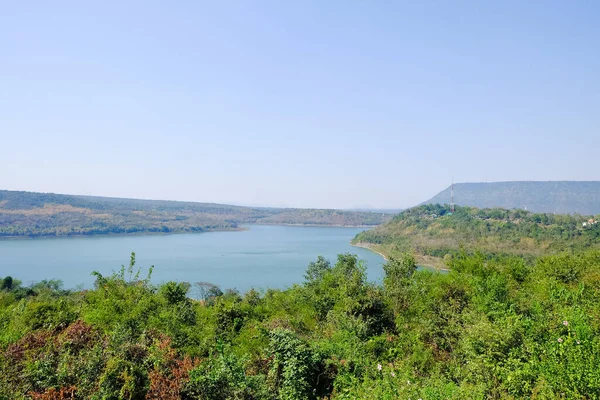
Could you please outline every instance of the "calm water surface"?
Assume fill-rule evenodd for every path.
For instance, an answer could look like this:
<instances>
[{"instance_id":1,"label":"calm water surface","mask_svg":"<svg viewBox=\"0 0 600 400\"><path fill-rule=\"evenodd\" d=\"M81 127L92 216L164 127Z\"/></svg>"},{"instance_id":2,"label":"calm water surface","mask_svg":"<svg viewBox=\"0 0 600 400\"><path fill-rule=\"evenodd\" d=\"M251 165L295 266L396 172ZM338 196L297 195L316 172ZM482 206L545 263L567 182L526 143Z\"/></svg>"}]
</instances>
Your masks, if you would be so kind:
<instances>
[{"instance_id":1,"label":"calm water surface","mask_svg":"<svg viewBox=\"0 0 600 400\"><path fill-rule=\"evenodd\" d=\"M72 238L0 241L0 276L10 275L26 284L45 279L61 279L67 289L81 284L90 288L94 280L90 274L94 269L105 275L120 269L121 264L128 265L130 252L136 251L137 267L142 267L142 276L146 275L149 266L154 265L153 282L157 283L172 280L193 282L208 281L224 288L236 288L243 292L251 288L283 288L302 281L307 264L321 255L334 262L338 253L351 252L366 262L368 278L374 281L381 280L383 259L378 255L365 249L353 247L348 242L364 228L269 226L258 225L240 232L214 232L198 234Z\"/></svg>"}]
</instances>

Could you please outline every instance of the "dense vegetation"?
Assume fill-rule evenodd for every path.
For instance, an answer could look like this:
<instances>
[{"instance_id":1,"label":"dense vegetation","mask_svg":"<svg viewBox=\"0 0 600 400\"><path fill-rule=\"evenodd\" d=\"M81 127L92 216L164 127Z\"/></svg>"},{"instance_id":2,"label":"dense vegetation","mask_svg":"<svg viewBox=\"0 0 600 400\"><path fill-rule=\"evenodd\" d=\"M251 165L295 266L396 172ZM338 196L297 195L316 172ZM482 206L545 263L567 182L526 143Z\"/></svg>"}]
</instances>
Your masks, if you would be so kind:
<instances>
[{"instance_id":1,"label":"dense vegetation","mask_svg":"<svg viewBox=\"0 0 600 400\"><path fill-rule=\"evenodd\" d=\"M584 215L600 214L600 181L557 181L543 182L517 181L515 182L468 183L455 183L455 201L457 205L485 208L526 209L534 212L553 213L576 213ZM450 203L451 199L450 186L443 191L427 201L423 204L441 204Z\"/></svg>"},{"instance_id":2,"label":"dense vegetation","mask_svg":"<svg viewBox=\"0 0 600 400\"><path fill-rule=\"evenodd\" d=\"M386 263L383 284L368 284L362 264L352 255L340 255L334 266L321 257L308 266L305 282L286 290L270 290L262 294L252 290L242 295L203 283L196 284L169 282L155 286L135 272L134 261L111 276L96 275L95 289L75 292L61 290L59 282L47 281L26 289L10 276L0 280L0 399L370 399L440 399L549 398L600 399L600 251L545 256L529 264L520 258L487 260L481 255L454 255L449 274L416 271L414 258L405 254Z\"/></svg>"},{"instance_id":3,"label":"dense vegetation","mask_svg":"<svg viewBox=\"0 0 600 400\"><path fill-rule=\"evenodd\" d=\"M420 263L440 265L442 257L457 253L461 248L471 252L477 250L489 256L519 255L526 257L535 257L545 254L567 251L574 251L600 247L600 223L589 223L590 219L594 221L600 220L600 216L594 217L574 215L534 213L522 210L490 209L479 209L468 207L457 207L452 215L448 206L434 205L423 205L401 212L389 222L371 230L365 231L357 235L353 242L372 248L386 255L391 255L413 250Z\"/></svg>"},{"instance_id":4,"label":"dense vegetation","mask_svg":"<svg viewBox=\"0 0 600 400\"><path fill-rule=\"evenodd\" d=\"M290 224L311 225L374 226L389 220L391 216L382 213L313 209L256 208L204 203L144 200L77 196L9 191L0 191L0 237L72 236L79 235L199 232L217 230L238 229L239 224Z\"/></svg>"}]
</instances>

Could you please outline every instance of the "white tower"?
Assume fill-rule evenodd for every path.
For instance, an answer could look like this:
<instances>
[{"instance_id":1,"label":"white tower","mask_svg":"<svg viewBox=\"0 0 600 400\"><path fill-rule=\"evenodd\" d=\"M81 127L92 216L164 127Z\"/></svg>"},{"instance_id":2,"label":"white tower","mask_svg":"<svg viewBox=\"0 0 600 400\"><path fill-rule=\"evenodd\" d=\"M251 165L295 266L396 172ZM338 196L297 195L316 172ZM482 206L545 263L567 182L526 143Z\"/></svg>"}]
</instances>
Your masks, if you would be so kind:
<instances>
[{"instance_id":1,"label":"white tower","mask_svg":"<svg viewBox=\"0 0 600 400\"><path fill-rule=\"evenodd\" d=\"M451 191L451 197L450 210L453 214L455 210L454 195L454 183L452 180Z\"/></svg>"}]
</instances>

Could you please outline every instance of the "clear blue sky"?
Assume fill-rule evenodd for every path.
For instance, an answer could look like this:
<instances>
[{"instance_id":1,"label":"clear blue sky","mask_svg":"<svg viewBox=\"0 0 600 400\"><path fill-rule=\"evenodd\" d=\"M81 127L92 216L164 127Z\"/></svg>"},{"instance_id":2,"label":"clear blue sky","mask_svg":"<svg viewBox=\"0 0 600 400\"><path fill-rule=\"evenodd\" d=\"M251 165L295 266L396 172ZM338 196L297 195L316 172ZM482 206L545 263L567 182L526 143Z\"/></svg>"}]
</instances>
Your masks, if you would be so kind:
<instances>
[{"instance_id":1,"label":"clear blue sky","mask_svg":"<svg viewBox=\"0 0 600 400\"><path fill-rule=\"evenodd\" d=\"M600 180L600 1L295 1L172 1L4 1L0 9L0 188L64 193L302 207L407 207L426 199L455 181L540 180Z\"/></svg>"}]
</instances>

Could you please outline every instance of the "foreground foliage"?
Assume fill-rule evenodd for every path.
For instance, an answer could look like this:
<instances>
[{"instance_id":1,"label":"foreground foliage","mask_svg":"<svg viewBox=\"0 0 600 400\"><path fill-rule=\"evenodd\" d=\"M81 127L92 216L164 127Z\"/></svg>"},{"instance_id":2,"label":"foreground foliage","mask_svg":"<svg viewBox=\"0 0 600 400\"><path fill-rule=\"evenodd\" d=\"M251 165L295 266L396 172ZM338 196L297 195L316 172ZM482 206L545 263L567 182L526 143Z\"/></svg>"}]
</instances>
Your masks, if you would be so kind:
<instances>
[{"instance_id":1,"label":"foreground foliage","mask_svg":"<svg viewBox=\"0 0 600 400\"><path fill-rule=\"evenodd\" d=\"M403 254L387 263L382 285L367 282L364 268L354 255L342 254L334 265L320 257L308 266L304 283L285 290L251 291L245 294L219 290L203 282L202 301L188 298L189 283L169 282L156 286L136 271L134 256L129 266L106 278L98 273L94 290L71 292L61 290L59 282L46 282L24 289L18 281L8 277L0 280L0 399L357 399L428 399L547 398L600 399L600 251L545 256L530 264L519 258L487 259L482 255L461 253L450 259L451 273L443 274L417 270L412 255Z\"/></svg>"}]
</instances>

